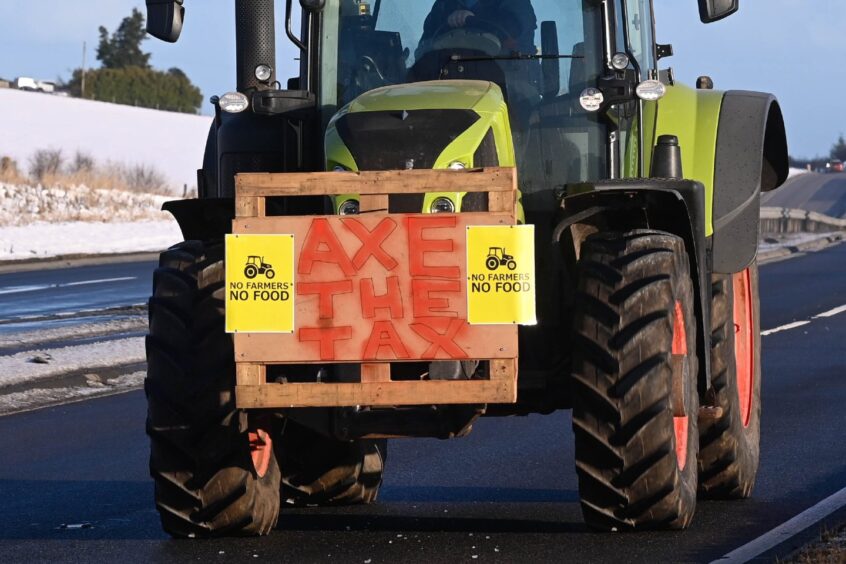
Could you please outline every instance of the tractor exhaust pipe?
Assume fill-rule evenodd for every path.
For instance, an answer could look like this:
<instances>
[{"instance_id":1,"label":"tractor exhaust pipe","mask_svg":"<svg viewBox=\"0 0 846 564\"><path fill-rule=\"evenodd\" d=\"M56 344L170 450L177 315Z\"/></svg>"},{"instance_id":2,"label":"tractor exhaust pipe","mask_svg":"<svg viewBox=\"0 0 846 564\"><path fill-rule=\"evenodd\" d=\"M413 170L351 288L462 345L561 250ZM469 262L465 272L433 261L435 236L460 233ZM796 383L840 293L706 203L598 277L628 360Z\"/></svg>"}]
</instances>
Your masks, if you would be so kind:
<instances>
[{"instance_id":1,"label":"tractor exhaust pipe","mask_svg":"<svg viewBox=\"0 0 846 564\"><path fill-rule=\"evenodd\" d=\"M276 80L275 33L275 11L274 0L236 0L236 53L237 87L238 92L245 93L251 91L270 88ZM261 65L265 65L271 69L271 77L261 81L256 75L256 69Z\"/></svg>"}]
</instances>

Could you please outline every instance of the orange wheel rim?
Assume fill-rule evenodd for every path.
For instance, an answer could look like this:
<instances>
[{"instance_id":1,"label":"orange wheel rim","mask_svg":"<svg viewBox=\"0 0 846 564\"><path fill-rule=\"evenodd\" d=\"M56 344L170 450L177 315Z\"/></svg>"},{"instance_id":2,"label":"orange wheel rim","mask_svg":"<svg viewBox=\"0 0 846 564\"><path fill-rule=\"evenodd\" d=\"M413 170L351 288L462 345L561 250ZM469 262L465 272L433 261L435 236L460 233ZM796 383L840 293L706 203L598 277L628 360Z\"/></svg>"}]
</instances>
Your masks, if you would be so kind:
<instances>
[{"instance_id":1,"label":"orange wheel rim","mask_svg":"<svg viewBox=\"0 0 846 564\"><path fill-rule=\"evenodd\" d=\"M752 410L754 369L753 324L753 309L751 291L751 281L749 268L734 275L732 279L733 291L734 350L737 387L741 418L744 428L749 425Z\"/></svg>"},{"instance_id":2,"label":"orange wheel rim","mask_svg":"<svg viewBox=\"0 0 846 564\"><path fill-rule=\"evenodd\" d=\"M673 363L674 369L673 396L675 401L673 422L675 439L675 451L678 466L680 470L684 470L687 461L688 449L689 420L684 403L685 395L684 390L687 368L685 357L688 355L687 337L684 311L680 301L676 301L673 318L673 335L671 355L675 358Z\"/></svg>"},{"instance_id":3,"label":"orange wheel rim","mask_svg":"<svg viewBox=\"0 0 846 564\"><path fill-rule=\"evenodd\" d=\"M249 430L248 434L252 461L257 475L262 478L267 472L270 462L270 458L273 452L272 447L272 440L269 433L260 428Z\"/></svg>"}]
</instances>

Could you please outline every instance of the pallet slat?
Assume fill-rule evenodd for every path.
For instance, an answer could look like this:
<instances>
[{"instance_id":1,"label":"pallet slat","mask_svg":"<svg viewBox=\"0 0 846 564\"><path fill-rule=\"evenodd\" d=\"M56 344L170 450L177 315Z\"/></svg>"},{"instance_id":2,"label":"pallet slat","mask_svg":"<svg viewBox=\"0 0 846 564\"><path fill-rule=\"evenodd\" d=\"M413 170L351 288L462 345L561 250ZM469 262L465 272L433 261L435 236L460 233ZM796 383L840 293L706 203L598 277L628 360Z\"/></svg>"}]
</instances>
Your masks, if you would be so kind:
<instances>
[{"instance_id":1,"label":"pallet slat","mask_svg":"<svg viewBox=\"0 0 846 564\"><path fill-rule=\"evenodd\" d=\"M354 383L299 383L236 386L236 402L238 407L247 409L277 407L323 407L363 405L372 406L388 406L444 404L511 403L516 402L516 379L507 380L449 381L417 381Z\"/></svg>"},{"instance_id":2,"label":"pallet slat","mask_svg":"<svg viewBox=\"0 0 846 564\"><path fill-rule=\"evenodd\" d=\"M507 192L515 190L516 174L514 168L486 168L463 170L425 170L391 171L289 173L241 173L236 176L237 198L257 197L350 194L385 195L407 193L446 192Z\"/></svg>"}]
</instances>

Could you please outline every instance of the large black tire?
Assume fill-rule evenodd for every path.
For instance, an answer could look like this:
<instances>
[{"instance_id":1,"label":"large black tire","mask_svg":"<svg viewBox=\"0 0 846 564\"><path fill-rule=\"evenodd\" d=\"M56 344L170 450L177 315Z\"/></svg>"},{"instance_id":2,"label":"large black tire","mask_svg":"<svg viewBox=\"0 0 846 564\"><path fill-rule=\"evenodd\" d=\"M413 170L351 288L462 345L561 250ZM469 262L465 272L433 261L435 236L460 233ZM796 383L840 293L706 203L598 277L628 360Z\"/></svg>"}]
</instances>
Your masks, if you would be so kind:
<instances>
[{"instance_id":1,"label":"large black tire","mask_svg":"<svg viewBox=\"0 0 846 564\"><path fill-rule=\"evenodd\" d=\"M278 440L280 446L277 450L279 463L284 470L281 493L282 503L298 506L368 504L376 501L381 483L384 466L387 455L387 440L361 440L346 442L329 438L289 420L283 423L283 428Z\"/></svg>"},{"instance_id":2,"label":"large black tire","mask_svg":"<svg viewBox=\"0 0 846 564\"><path fill-rule=\"evenodd\" d=\"M712 283L712 325L711 348L712 386L707 400L718 409L704 410L700 420L699 491L703 497L718 499L739 499L749 497L754 487L759 461L761 398L761 359L758 280L757 263L747 270L734 276L714 275ZM752 358L746 360L747 368L739 371L735 345L743 315L735 319L735 302L750 306ZM742 403L738 388L739 375L746 378L748 393ZM748 300L737 294L733 278L738 278L739 288L748 287ZM742 279L748 275L748 286ZM739 309L747 309L742 304Z\"/></svg>"},{"instance_id":3,"label":"large black tire","mask_svg":"<svg viewBox=\"0 0 846 564\"><path fill-rule=\"evenodd\" d=\"M223 244L205 245L199 242L184 242L163 253L154 275L153 295L149 303L150 333L147 339L148 372L145 387L148 403L147 431L151 442L150 472L155 482L155 501L165 531L175 537L203 537L227 535L266 535L278 523L280 472L271 451L266 469L260 476L253 462L249 437L250 421L246 412L236 409L234 396L235 370L232 338L224 330L224 297Z\"/></svg>"},{"instance_id":4,"label":"large black tire","mask_svg":"<svg viewBox=\"0 0 846 564\"><path fill-rule=\"evenodd\" d=\"M661 232L641 230L624 233L600 233L590 236L581 247L574 322L573 383L573 422L576 462L583 517L589 526L604 530L622 530L656 528L685 528L691 522L696 505L698 433L697 429L698 397L697 386L696 325L694 321L694 293L685 246L681 238Z\"/></svg>"}]
</instances>

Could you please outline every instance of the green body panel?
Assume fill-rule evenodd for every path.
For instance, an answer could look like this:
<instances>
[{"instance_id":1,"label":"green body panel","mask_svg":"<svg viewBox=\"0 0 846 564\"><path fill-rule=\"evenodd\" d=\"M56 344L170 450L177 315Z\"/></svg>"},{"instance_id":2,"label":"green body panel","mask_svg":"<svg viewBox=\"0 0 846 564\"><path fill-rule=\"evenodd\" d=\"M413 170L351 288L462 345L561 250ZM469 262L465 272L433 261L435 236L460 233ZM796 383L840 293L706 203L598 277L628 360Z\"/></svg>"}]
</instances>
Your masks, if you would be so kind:
<instances>
[{"instance_id":1,"label":"green body panel","mask_svg":"<svg viewBox=\"0 0 846 564\"><path fill-rule=\"evenodd\" d=\"M325 137L326 170L333 170L338 167L354 171L359 170L352 155L341 139L335 126L337 120L348 113L376 111L390 111L442 109L461 109L474 111L480 118L438 154L433 169L445 169L454 163L459 162L469 169L477 165L473 162L474 154L490 129L493 133L499 166L514 167L516 163L507 107L500 88L492 82L478 81L451 80L447 81L431 81L396 85L379 88L363 94L339 111L329 123ZM448 197L459 211L464 193L444 193L434 192L425 195L422 213L428 213L432 203L438 197ZM350 199L357 199L358 195L348 194L335 197L334 206L337 214L342 203ZM518 213L522 221L522 209Z\"/></svg>"},{"instance_id":2,"label":"green body panel","mask_svg":"<svg viewBox=\"0 0 846 564\"><path fill-rule=\"evenodd\" d=\"M687 86L677 85L667 87L667 94L658 102L655 111L657 115L656 124L651 139L644 135L644 143L653 148L659 135L674 135L678 137L681 149L684 178L701 182L706 188L706 218L704 227L706 236L711 236L713 232L712 214L714 197L714 176L718 126L724 93L720 91L694 89ZM644 172L648 172L651 160L651 153L645 160ZM644 111L644 118L650 112ZM646 125L644 133L649 133Z\"/></svg>"}]
</instances>

